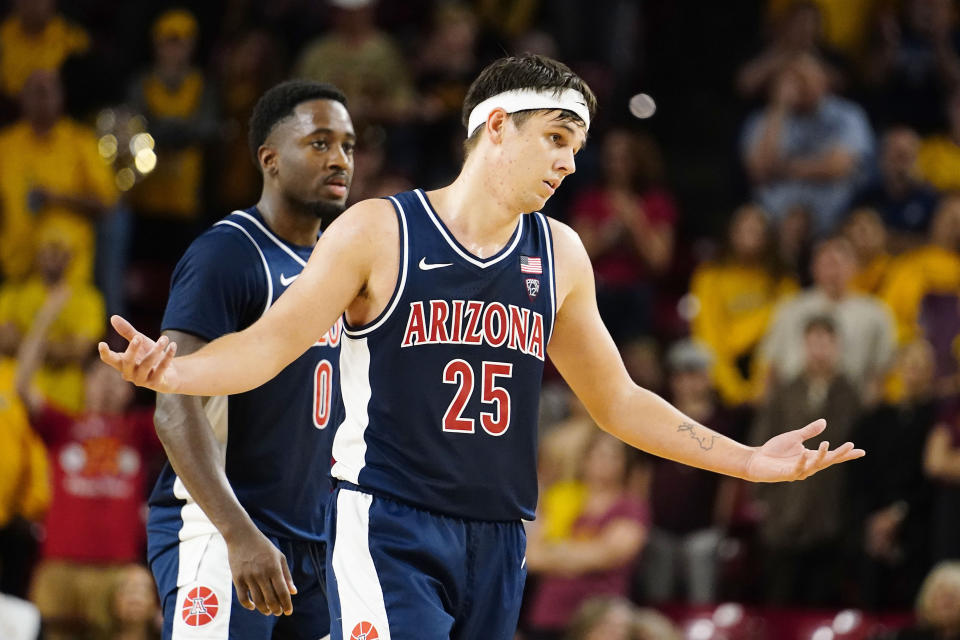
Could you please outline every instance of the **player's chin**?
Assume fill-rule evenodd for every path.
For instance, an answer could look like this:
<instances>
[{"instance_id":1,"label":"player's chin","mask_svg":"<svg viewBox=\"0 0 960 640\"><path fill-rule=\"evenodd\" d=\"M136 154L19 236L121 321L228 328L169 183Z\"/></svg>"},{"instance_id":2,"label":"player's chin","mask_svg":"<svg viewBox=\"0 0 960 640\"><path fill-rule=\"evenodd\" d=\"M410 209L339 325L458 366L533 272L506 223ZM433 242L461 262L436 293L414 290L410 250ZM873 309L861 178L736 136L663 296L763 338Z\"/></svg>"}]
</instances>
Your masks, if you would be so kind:
<instances>
[{"instance_id":1,"label":"player's chin","mask_svg":"<svg viewBox=\"0 0 960 640\"><path fill-rule=\"evenodd\" d=\"M543 192L543 190L532 189L519 193L518 201L514 204L514 208L524 213L529 213L540 210L549 198L549 195Z\"/></svg>"},{"instance_id":2,"label":"player's chin","mask_svg":"<svg viewBox=\"0 0 960 640\"><path fill-rule=\"evenodd\" d=\"M346 194L335 196L324 194L316 199L316 202L327 208L345 208L348 195Z\"/></svg>"},{"instance_id":3,"label":"player's chin","mask_svg":"<svg viewBox=\"0 0 960 640\"><path fill-rule=\"evenodd\" d=\"M316 216L324 220L331 221L346 209L346 197L333 199L329 198L318 198L308 203L309 208L313 211Z\"/></svg>"},{"instance_id":4,"label":"player's chin","mask_svg":"<svg viewBox=\"0 0 960 640\"><path fill-rule=\"evenodd\" d=\"M529 212L540 211L550 198L550 195L546 195L536 194L524 208L524 211Z\"/></svg>"}]
</instances>

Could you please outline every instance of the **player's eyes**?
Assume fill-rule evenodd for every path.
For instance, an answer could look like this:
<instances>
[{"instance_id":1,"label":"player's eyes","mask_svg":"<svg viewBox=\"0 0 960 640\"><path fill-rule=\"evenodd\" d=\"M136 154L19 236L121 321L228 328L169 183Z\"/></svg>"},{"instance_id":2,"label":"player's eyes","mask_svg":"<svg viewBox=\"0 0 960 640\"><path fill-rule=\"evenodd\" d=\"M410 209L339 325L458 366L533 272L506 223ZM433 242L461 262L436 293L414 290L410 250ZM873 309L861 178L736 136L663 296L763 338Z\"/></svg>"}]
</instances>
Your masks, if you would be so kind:
<instances>
[{"instance_id":1,"label":"player's eyes","mask_svg":"<svg viewBox=\"0 0 960 640\"><path fill-rule=\"evenodd\" d=\"M561 138L563 137L558 134L551 134L550 137L551 141L558 145L562 143L563 139Z\"/></svg>"},{"instance_id":2,"label":"player's eyes","mask_svg":"<svg viewBox=\"0 0 960 640\"><path fill-rule=\"evenodd\" d=\"M314 148L321 151L325 150L329 147L328 146L326 141L314 141L311 143Z\"/></svg>"},{"instance_id":3,"label":"player's eyes","mask_svg":"<svg viewBox=\"0 0 960 640\"><path fill-rule=\"evenodd\" d=\"M346 143L341 146L346 154L351 155L354 153L355 149L355 145L351 143Z\"/></svg>"}]
</instances>

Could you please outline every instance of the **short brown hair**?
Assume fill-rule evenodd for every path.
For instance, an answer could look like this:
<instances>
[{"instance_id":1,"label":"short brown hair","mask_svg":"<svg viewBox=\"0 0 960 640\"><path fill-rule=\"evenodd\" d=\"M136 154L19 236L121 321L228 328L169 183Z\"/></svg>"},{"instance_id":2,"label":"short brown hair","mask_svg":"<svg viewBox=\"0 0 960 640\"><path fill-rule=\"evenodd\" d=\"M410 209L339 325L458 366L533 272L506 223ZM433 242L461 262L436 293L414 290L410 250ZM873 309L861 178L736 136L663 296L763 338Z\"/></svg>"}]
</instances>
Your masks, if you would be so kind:
<instances>
[{"instance_id":1,"label":"short brown hair","mask_svg":"<svg viewBox=\"0 0 960 640\"><path fill-rule=\"evenodd\" d=\"M573 89L578 91L584 96L591 119L596 113L597 99L587 84L568 67L562 63L546 56L531 54L524 55L501 58L488 65L471 85L465 98L462 113L462 123L466 128L471 111L484 100L504 92L518 89L553 90L558 94L566 89ZM518 128L533 114L544 110L535 109L521 111L510 114ZM465 143L465 148L468 153L474 148L479 138L479 132L468 132L469 137ZM571 111L563 110L564 117L585 125L581 118Z\"/></svg>"}]
</instances>

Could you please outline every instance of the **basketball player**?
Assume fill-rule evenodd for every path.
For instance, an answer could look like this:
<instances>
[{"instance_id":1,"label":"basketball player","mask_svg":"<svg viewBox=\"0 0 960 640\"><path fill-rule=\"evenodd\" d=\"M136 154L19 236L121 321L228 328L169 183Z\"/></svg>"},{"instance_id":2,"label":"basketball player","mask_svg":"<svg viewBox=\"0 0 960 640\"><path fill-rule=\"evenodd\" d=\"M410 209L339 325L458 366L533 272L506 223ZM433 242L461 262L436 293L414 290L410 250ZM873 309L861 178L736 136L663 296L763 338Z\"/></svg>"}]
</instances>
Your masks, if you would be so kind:
<instances>
[{"instance_id":1,"label":"basketball player","mask_svg":"<svg viewBox=\"0 0 960 640\"><path fill-rule=\"evenodd\" d=\"M760 448L747 447L707 429L632 382L597 311L591 264L577 235L566 225L536 213L575 168L575 154L584 144L597 102L584 82L563 65L543 56L503 58L487 67L469 89L464 106L467 157L454 183L431 193L419 190L356 204L327 230L299 279L260 321L185 358L173 358L177 346L165 336L154 342L116 316L113 325L132 342L122 354L101 346L102 357L134 382L165 392L218 395L251 388L272 377L311 344L312 336L345 310L340 377L346 415L333 442L335 492L328 507L328 586L334 639L510 639L515 629L525 575L523 519L533 519L536 499L536 420L543 363L546 352L601 427L635 447L685 463L753 481L797 480L835 463L863 456L850 442L830 452L825 442L816 450L806 450L801 442L824 431L822 420L775 437Z\"/></svg>"},{"instance_id":2,"label":"basketball player","mask_svg":"<svg viewBox=\"0 0 960 640\"><path fill-rule=\"evenodd\" d=\"M328 478L333 430L337 425L340 322L317 328L311 346L268 383L243 393L205 398L158 394L155 424L169 458L151 497L148 525L149 562L157 583L164 613L163 637L266 640L275 637L315 640L328 635L329 621L324 580L324 507L331 490ZM163 324L163 334L189 352L210 341L253 324L301 274L321 230L343 211L353 170L354 132L343 94L332 85L293 81L269 89L256 104L250 122L250 147L264 180L258 205L226 216L193 242L176 268Z\"/></svg>"}]
</instances>

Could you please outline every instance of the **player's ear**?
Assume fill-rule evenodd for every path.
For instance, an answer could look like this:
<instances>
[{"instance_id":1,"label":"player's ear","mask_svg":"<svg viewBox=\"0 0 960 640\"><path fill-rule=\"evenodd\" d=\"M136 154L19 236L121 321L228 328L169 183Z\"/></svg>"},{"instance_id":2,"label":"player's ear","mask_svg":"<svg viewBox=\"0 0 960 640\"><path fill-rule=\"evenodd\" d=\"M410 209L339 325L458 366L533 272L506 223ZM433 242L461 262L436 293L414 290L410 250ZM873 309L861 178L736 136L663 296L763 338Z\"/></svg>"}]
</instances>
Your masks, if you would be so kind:
<instances>
[{"instance_id":1,"label":"player's ear","mask_svg":"<svg viewBox=\"0 0 960 640\"><path fill-rule=\"evenodd\" d=\"M509 119L508 114L501 108L497 108L489 115L486 124L486 131L492 142L498 144L502 141L505 128Z\"/></svg>"},{"instance_id":2,"label":"player's ear","mask_svg":"<svg viewBox=\"0 0 960 640\"><path fill-rule=\"evenodd\" d=\"M277 163L277 155L276 150L271 147L265 145L261 145L258 150L258 159L264 175L268 175L275 176L278 170Z\"/></svg>"}]
</instances>

